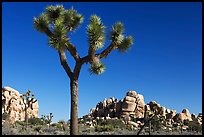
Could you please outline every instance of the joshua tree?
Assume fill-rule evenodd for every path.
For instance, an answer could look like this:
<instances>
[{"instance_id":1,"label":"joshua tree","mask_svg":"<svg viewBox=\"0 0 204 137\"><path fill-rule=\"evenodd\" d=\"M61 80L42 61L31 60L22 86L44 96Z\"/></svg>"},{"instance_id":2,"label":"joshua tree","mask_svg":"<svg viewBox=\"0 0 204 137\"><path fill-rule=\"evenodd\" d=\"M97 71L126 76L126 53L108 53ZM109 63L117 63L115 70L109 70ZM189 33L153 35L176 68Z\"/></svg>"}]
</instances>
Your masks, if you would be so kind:
<instances>
[{"instance_id":1,"label":"joshua tree","mask_svg":"<svg viewBox=\"0 0 204 137\"><path fill-rule=\"evenodd\" d=\"M28 111L27 113L28 108L34 109L32 107L32 104L36 102L38 100L35 99L34 101L34 96L32 93L32 98L30 98L30 94L31 92L29 89L25 94L21 95L21 97L23 101L25 108L24 107L25 117L26 128L27 130L28 122ZM25 101L24 99L25 96Z\"/></svg>"},{"instance_id":2,"label":"joshua tree","mask_svg":"<svg viewBox=\"0 0 204 137\"><path fill-rule=\"evenodd\" d=\"M41 116L42 125L43 127L46 122L46 116L45 115L41 115Z\"/></svg>"},{"instance_id":3,"label":"joshua tree","mask_svg":"<svg viewBox=\"0 0 204 137\"><path fill-rule=\"evenodd\" d=\"M105 35L105 27L102 22L100 18L96 15L92 15L90 18L89 23L87 27L88 43L89 44L88 55L81 57L78 53L76 49L75 45L70 42L70 38L67 34L76 30L80 26L83 21L83 16L76 11L73 7L71 9L65 10L62 5L58 5L54 6L49 6L45 8L45 12L38 17L34 17L34 28L38 31L47 35L48 36L49 44L52 47L58 52L61 64L70 80L71 105L71 112L70 135L74 135L78 134L78 80L80 72L82 65L86 63L90 63L90 67L89 69L91 73L99 75L105 70L105 65L99 59L105 58L114 50L118 50L121 52L125 52L133 44L133 40L132 36L125 37L123 33L124 31L124 27L122 23L118 22L114 25L112 27L109 38L110 40L110 45L106 47L103 51L99 53L94 53L99 49L104 47ZM72 71L66 58L66 51L68 51L75 60L75 66Z\"/></svg>"},{"instance_id":4,"label":"joshua tree","mask_svg":"<svg viewBox=\"0 0 204 137\"><path fill-rule=\"evenodd\" d=\"M47 117L48 123L50 128L50 123L51 125L52 121L53 116L51 112Z\"/></svg>"}]
</instances>

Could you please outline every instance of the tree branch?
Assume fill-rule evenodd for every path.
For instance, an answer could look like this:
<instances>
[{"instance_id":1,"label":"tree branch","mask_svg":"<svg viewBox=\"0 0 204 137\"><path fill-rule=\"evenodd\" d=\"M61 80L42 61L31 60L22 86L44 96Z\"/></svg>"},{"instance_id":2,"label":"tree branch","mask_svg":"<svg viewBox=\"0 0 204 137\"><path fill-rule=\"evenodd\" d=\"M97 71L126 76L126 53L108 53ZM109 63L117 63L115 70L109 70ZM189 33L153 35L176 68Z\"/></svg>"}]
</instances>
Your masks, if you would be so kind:
<instances>
[{"instance_id":1,"label":"tree branch","mask_svg":"<svg viewBox=\"0 0 204 137\"><path fill-rule=\"evenodd\" d=\"M77 52L76 48L73 44L69 43L68 44L67 49L70 53L72 57L73 55L73 58L77 61L79 61L80 57L78 53Z\"/></svg>"},{"instance_id":2,"label":"tree branch","mask_svg":"<svg viewBox=\"0 0 204 137\"><path fill-rule=\"evenodd\" d=\"M82 64L90 62L89 61L89 56L88 55L82 58L81 59Z\"/></svg>"},{"instance_id":3,"label":"tree branch","mask_svg":"<svg viewBox=\"0 0 204 137\"><path fill-rule=\"evenodd\" d=\"M106 58L111 51L117 48L117 45L116 45L112 42L109 46L100 53L95 55L97 56L97 57L101 59L102 58Z\"/></svg>"},{"instance_id":4,"label":"tree branch","mask_svg":"<svg viewBox=\"0 0 204 137\"><path fill-rule=\"evenodd\" d=\"M85 63L86 63L90 62L91 58L91 54L93 59L93 57L95 57L99 58L99 59L107 57L109 53L113 50L117 48L117 47L118 46L113 43L112 42L109 46L100 53L96 54L94 54L92 53L96 51L89 49L92 50L88 52L90 53L86 56L85 56L82 58L81 59L82 64Z\"/></svg>"},{"instance_id":5,"label":"tree branch","mask_svg":"<svg viewBox=\"0 0 204 137\"><path fill-rule=\"evenodd\" d=\"M60 58L61 65L62 65L66 72L70 79L72 76L72 72L67 62L65 52L63 51L58 51Z\"/></svg>"},{"instance_id":6,"label":"tree branch","mask_svg":"<svg viewBox=\"0 0 204 137\"><path fill-rule=\"evenodd\" d=\"M95 54L96 48L95 50L93 46L89 46L88 54L90 65L93 61L95 56Z\"/></svg>"},{"instance_id":7,"label":"tree branch","mask_svg":"<svg viewBox=\"0 0 204 137\"><path fill-rule=\"evenodd\" d=\"M50 30L49 28L45 28L45 32L44 30L45 34L49 37L52 37L53 35L53 34Z\"/></svg>"},{"instance_id":8,"label":"tree branch","mask_svg":"<svg viewBox=\"0 0 204 137\"><path fill-rule=\"evenodd\" d=\"M73 72L74 74L73 73L73 78L77 80L79 76L80 71L83 64L81 61L82 60L78 61L77 61Z\"/></svg>"},{"instance_id":9,"label":"tree branch","mask_svg":"<svg viewBox=\"0 0 204 137\"><path fill-rule=\"evenodd\" d=\"M76 48L73 44L69 43L68 44L67 49L70 53L72 57L73 55L73 58L77 61L79 61L80 57L76 50ZM45 32L45 34L49 37L53 37L54 34L51 32L49 28L46 28L44 32Z\"/></svg>"}]
</instances>

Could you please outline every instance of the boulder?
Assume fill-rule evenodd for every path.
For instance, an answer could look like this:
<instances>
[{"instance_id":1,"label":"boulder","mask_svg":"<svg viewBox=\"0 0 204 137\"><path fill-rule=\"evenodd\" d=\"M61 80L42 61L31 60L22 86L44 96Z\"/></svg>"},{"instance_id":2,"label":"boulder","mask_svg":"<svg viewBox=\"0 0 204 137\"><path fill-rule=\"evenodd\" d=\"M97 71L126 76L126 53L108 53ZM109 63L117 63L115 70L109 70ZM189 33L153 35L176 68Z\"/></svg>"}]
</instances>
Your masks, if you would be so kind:
<instances>
[{"instance_id":1,"label":"boulder","mask_svg":"<svg viewBox=\"0 0 204 137\"><path fill-rule=\"evenodd\" d=\"M121 112L122 108L122 101L121 100L117 102L116 105L116 112Z\"/></svg>"},{"instance_id":2,"label":"boulder","mask_svg":"<svg viewBox=\"0 0 204 137\"><path fill-rule=\"evenodd\" d=\"M104 108L102 109L105 109L107 105L107 101L106 98L104 98L102 107Z\"/></svg>"},{"instance_id":3,"label":"boulder","mask_svg":"<svg viewBox=\"0 0 204 137\"><path fill-rule=\"evenodd\" d=\"M176 110L168 110L171 112L166 114L166 119L173 119L173 118L176 114Z\"/></svg>"},{"instance_id":4,"label":"boulder","mask_svg":"<svg viewBox=\"0 0 204 137\"><path fill-rule=\"evenodd\" d=\"M166 112L167 114L170 113L170 109L166 109Z\"/></svg>"},{"instance_id":5,"label":"boulder","mask_svg":"<svg viewBox=\"0 0 204 137\"><path fill-rule=\"evenodd\" d=\"M199 113L196 119L198 120L196 121L200 124L198 125L202 125L202 113Z\"/></svg>"},{"instance_id":6,"label":"boulder","mask_svg":"<svg viewBox=\"0 0 204 137\"><path fill-rule=\"evenodd\" d=\"M165 116L166 118L166 108L162 106L161 109L160 114L161 116Z\"/></svg>"},{"instance_id":7,"label":"boulder","mask_svg":"<svg viewBox=\"0 0 204 137\"><path fill-rule=\"evenodd\" d=\"M122 118L124 115L135 115L135 112L126 111L122 111L121 114Z\"/></svg>"},{"instance_id":8,"label":"boulder","mask_svg":"<svg viewBox=\"0 0 204 137\"><path fill-rule=\"evenodd\" d=\"M138 102L138 107L144 108L145 104L143 95L139 94L137 94ZM136 103L137 103L137 102L136 101Z\"/></svg>"},{"instance_id":9,"label":"boulder","mask_svg":"<svg viewBox=\"0 0 204 137\"><path fill-rule=\"evenodd\" d=\"M137 96L137 92L135 91L128 91L126 94L126 96L128 96L136 98Z\"/></svg>"},{"instance_id":10,"label":"boulder","mask_svg":"<svg viewBox=\"0 0 204 137\"><path fill-rule=\"evenodd\" d=\"M124 101L134 102L135 104L136 98L130 96L126 96L124 99Z\"/></svg>"},{"instance_id":11,"label":"boulder","mask_svg":"<svg viewBox=\"0 0 204 137\"><path fill-rule=\"evenodd\" d=\"M126 111L133 112L135 110L136 104L136 103L128 101L124 101L122 104L122 111Z\"/></svg>"},{"instance_id":12,"label":"boulder","mask_svg":"<svg viewBox=\"0 0 204 137\"><path fill-rule=\"evenodd\" d=\"M197 117L193 112L191 115L191 119L194 120L196 120L196 116Z\"/></svg>"},{"instance_id":13,"label":"boulder","mask_svg":"<svg viewBox=\"0 0 204 137\"><path fill-rule=\"evenodd\" d=\"M181 117L181 119L182 121L187 120L192 121L191 115L188 109L183 109L182 113L180 113Z\"/></svg>"},{"instance_id":14,"label":"boulder","mask_svg":"<svg viewBox=\"0 0 204 137\"><path fill-rule=\"evenodd\" d=\"M175 122L179 122L181 120L181 116L178 112L173 118L174 123Z\"/></svg>"}]
</instances>

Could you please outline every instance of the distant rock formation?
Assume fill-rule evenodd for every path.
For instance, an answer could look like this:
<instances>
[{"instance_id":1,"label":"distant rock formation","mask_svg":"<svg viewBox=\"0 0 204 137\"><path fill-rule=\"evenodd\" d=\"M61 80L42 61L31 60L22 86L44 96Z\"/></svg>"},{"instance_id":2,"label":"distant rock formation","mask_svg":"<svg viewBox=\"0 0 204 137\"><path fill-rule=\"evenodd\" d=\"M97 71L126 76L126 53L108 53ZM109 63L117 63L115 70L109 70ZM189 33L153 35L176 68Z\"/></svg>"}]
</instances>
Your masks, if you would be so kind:
<instances>
[{"instance_id":1,"label":"distant rock formation","mask_svg":"<svg viewBox=\"0 0 204 137\"><path fill-rule=\"evenodd\" d=\"M187 109L183 109L181 113L176 113L176 110L171 110L162 106L155 101L150 101L149 103L145 104L144 98L143 95L139 94L135 91L128 91L125 96L124 99L119 100L113 98L115 97L111 97L107 99L106 98L102 101L98 103L97 103L96 107L91 109L89 114L85 115L83 118L84 120L89 119L109 119L113 118L113 119L117 118L122 119L126 119L126 123L131 123L133 126L145 124L140 121L137 121L137 124L130 120L131 118L144 119L148 116L147 112L151 112L153 113L156 109L158 112L157 117L161 117L165 120L166 124L167 125L171 125L177 123L188 121L195 121L200 125L202 125L202 113L201 113L197 116L197 118L195 114L190 114L189 110Z\"/></svg>"},{"instance_id":2,"label":"distant rock formation","mask_svg":"<svg viewBox=\"0 0 204 137\"><path fill-rule=\"evenodd\" d=\"M23 99L21 97L22 94L21 94L16 90L10 87L7 86L2 88L2 114L6 114L5 113L9 114L9 121L12 125L15 121L23 121L25 118L25 113L24 109L25 107L23 101ZM29 118L32 117L38 118L38 114L39 110L38 101L34 103L33 103L31 107L31 108L28 109L28 116Z\"/></svg>"}]
</instances>

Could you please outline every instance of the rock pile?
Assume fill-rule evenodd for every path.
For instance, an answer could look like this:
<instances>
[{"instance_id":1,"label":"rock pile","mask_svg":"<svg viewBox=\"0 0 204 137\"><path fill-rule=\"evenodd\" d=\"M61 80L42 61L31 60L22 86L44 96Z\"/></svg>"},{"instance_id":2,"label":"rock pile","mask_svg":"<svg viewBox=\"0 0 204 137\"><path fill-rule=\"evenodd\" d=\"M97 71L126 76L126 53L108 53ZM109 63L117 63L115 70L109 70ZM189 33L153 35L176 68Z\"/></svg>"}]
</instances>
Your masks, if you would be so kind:
<instances>
[{"instance_id":1,"label":"rock pile","mask_svg":"<svg viewBox=\"0 0 204 137\"><path fill-rule=\"evenodd\" d=\"M171 110L162 106L155 101L150 101L149 103L145 104L143 95L139 94L135 91L128 91L125 96L124 99L118 100L113 97L106 99L106 98L101 102L99 102L96 106L96 107L91 109L90 114L83 116L84 120L89 119L90 122L90 119L116 119L114 118L123 119L125 124L129 124L135 127L143 125L146 118L149 118L150 114L156 114L157 119L163 119L163 122L165 122L165 125L173 126L174 125L179 125L181 121L182 122L190 121L190 122L194 120L195 121L200 125L202 125L202 113L200 113L196 118L196 114L190 114L189 110L187 109L183 109L181 113L177 113L176 110ZM138 121L131 121L134 119L138 119Z\"/></svg>"},{"instance_id":2,"label":"rock pile","mask_svg":"<svg viewBox=\"0 0 204 137\"><path fill-rule=\"evenodd\" d=\"M144 108L145 104L144 102L144 98L142 95L138 94L134 91L128 91L124 99L120 100L116 99L113 98L115 97L111 97L107 99L106 98L101 102L99 102L96 106L96 108L92 108L91 111L91 116L95 117L93 118L100 117L108 117L112 118L116 117L120 118L125 116L126 115L131 115L134 117L143 117L144 113Z\"/></svg>"},{"instance_id":3,"label":"rock pile","mask_svg":"<svg viewBox=\"0 0 204 137\"><path fill-rule=\"evenodd\" d=\"M15 121L23 121L25 118L25 113L24 109L25 107L24 102L26 101L21 98L22 94L21 94L16 90L10 87L3 87L2 90L2 114L8 114L9 116L9 122L12 124L14 124ZM33 117L37 118L38 116L39 107L38 105L38 101L36 101L36 102L32 104L31 108L28 109L28 118Z\"/></svg>"}]
</instances>

